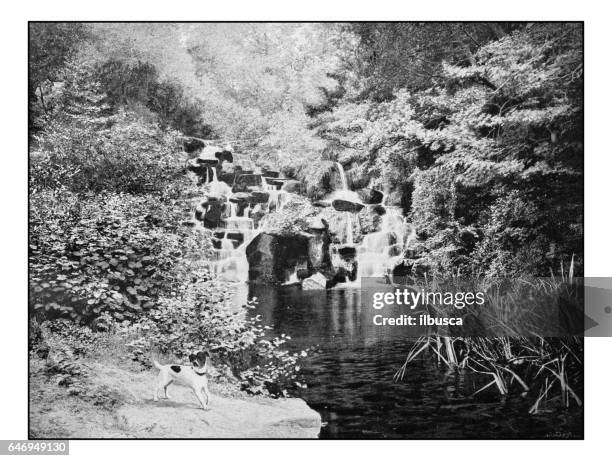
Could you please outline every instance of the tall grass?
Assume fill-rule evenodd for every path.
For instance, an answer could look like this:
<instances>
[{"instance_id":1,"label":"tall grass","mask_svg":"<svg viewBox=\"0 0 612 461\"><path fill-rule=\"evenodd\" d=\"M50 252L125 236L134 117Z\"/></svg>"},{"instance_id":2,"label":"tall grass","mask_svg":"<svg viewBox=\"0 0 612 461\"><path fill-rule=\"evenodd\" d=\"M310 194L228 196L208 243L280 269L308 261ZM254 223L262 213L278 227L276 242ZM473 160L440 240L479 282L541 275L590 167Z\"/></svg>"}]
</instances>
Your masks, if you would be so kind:
<instances>
[{"instance_id":1,"label":"tall grass","mask_svg":"<svg viewBox=\"0 0 612 461\"><path fill-rule=\"evenodd\" d=\"M397 381L403 379L411 364L420 357L434 360L441 366L451 370L468 370L476 376L486 377L472 395L477 395L484 391L494 389L502 396L517 394L529 400L529 412L535 414L551 406L563 407L582 406L583 378L583 334L580 328L582 317L576 315L576 308L582 305L582 287L573 276L573 260L567 271L561 270L561 276L548 279L523 279L510 282L504 281L478 280L475 284L478 290L486 293L486 301L482 310L466 309L462 317L473 316L482 328L477 336L454 336L452 326L445 330L439 329L417 339L408 354L404 363L394 376ZM418 289L441 290L441 284L433 279L422 282ZM428 305L426 310L435 315L448 315L448 307ZM449 282L462 287L460 280L454 280Z\"/></svg>"}]
</instances>

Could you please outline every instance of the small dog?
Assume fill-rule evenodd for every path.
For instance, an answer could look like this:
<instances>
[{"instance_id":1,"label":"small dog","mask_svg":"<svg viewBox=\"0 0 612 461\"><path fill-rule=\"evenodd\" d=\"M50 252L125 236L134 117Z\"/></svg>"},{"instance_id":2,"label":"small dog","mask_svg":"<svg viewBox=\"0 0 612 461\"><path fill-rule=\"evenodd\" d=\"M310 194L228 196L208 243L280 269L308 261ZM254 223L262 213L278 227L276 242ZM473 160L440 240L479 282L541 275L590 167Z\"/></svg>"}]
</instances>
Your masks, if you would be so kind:
<instances>
[{"instance_id":1,"label":"small dog","mask_svg":"<svg viewBox=\"0 0 612 461\"><path fill-rule=\"evenodd\" d=\"M153 399L158 401L160 391L164 389L164 398L169 399L168 388L175 381L191 388L195 394L204 410L207 410L211 399L208 387L208 376L212 367L210 356L207 352L199 352L196 354L189 354L189 360L193 366L178 365L174 364L162 365L152 358L154 366L160 371L158 377ZM207 397L204 402L204 395Z\"/></svg>"}]
</instances>

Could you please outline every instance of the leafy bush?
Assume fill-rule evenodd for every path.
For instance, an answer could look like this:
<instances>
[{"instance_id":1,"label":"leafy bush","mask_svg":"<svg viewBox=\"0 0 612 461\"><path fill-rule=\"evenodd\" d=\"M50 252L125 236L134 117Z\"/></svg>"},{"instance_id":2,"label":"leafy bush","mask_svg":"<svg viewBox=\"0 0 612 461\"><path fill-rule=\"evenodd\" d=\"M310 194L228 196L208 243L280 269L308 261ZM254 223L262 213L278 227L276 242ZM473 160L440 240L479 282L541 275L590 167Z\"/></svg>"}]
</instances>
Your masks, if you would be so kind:
<instances>
[{"instance_id":1,"label":"leafy bush","mask_svg":"<svg viewBox=\"0 0 612 461\"><path fill-rule=\"evenodd\" d=\"M249 317L249 312L228 308L233 294L223 282L208 280L205 272L200 272L177 288L176 295L160 299L158 306L134 323L123 328L121 333L134 340L130 343L135 359L150 364L151 352L185 359L190 352L205 350L212 352L214 367L220 369L225 367L231 370L230 376L237 376L243 388L253 393L269 393L275 395L286 389L301 384L295 382L299 358L306 355L305 350L300 354L281 350L280 346L290 338L284 335L279 338L268 339L264 337L266 328L262 326L259 318ZM250 301L245 309L254 307Z\"/></svg>"},{"instance_id":2,"label":"leafy bush","mask_svg":"<svg viewBox=\"0 0 612 461\"><path fill-rule=\"evenodd\" d=\"M92 192L109 191L136 193L162 191L183 172L184 161L179 154L178 134L171 131L165 131L153 124L147 123L133 114L123 111L115 115L83 124L68 120L54 121L48 124L44 132L38 139L40 152L33 156L30 174L32 188L55 187L61 185L73 191L88 191Z\"/></svg>"},{"instance_id":3,"label":"leafy bush","mask_svg":"<svg viewBox=\"0 0 612 461\"><path fill-rule=\"evenodd\" d=\"M142 196L112 193L85 196L66 191L47 190L32 194L31 201L29 257L30 271L30 307L36 315L46 317L65 316L78 321L89 321L107 311L117 320L133 319L145 310L153 308L162 294L172 292L177 284L190 275L190 268L199 265L209 248L210 243L192 230L180 226L182 211L174 201L150 195Z\"/></svg>"}]
</instances>

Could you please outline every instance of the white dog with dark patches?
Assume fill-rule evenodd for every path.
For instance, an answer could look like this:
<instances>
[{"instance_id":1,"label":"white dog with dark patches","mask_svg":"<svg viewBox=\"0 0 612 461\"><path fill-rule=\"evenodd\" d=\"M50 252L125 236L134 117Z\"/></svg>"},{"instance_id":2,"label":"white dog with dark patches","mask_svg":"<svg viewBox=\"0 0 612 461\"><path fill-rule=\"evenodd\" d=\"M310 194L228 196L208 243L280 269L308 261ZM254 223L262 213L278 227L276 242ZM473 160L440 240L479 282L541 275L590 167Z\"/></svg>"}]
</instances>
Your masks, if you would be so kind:
<instances>
[{"instance_id":1,"label":"white dog with dark patches","mask_svg":"<svg viewBox=\"0 0 612 461\"><path fill-rule=\"evenodd\" d=\"M163 388L164 394L164 398L169 399L168 388L173 382L187 386L192 389L199 401L203 409L207 410L211 399L208 387L208 375L212 368L210 356L207 352L201 352L189 355L189 359L193 366L188 366L173 364L162 365L152 358L153 364L159 371L157 382L153 397L154 401L158 401L160 392Z\"/></svg>"}]
</instances>

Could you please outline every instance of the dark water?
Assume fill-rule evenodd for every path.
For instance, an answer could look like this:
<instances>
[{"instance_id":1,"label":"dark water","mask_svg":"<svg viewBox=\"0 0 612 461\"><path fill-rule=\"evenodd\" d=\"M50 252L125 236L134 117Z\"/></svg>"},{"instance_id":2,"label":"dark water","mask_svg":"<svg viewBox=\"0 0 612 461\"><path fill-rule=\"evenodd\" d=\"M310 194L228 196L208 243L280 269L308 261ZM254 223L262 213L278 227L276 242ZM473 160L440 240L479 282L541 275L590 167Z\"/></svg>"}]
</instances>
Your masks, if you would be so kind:
<instances>
[{"instance_id":1,"label":"dark water","mask_svg":"<svg viewBox=\"0 0 612 461\"><path fill-rule=\"evenodd\" d=\"M326 438L583 438L582 414L580 410L569 413L558 411L532 416L528 414L529 403L520 398L502 399L496 391L484 392L475 397L469 397L486 382L464 370L450 373L427 355L410 364L402 382L394 381L393 376L404 362L413 340L404 336L401 328L377 327L372 324L372 312L360 305L359 292L355 289L304 291L297 287L277 287L251 284L248 288L248 298L256 297L260 300L256 311L271 328L271 335L288 334L292 339L287 347L297 351L314 346L318 349L304 360L301 379L308 387L297 394L321 414L324 424L320 436ZM241 297L247 297L246 288Z\"/></svg>"}]
</instances>

